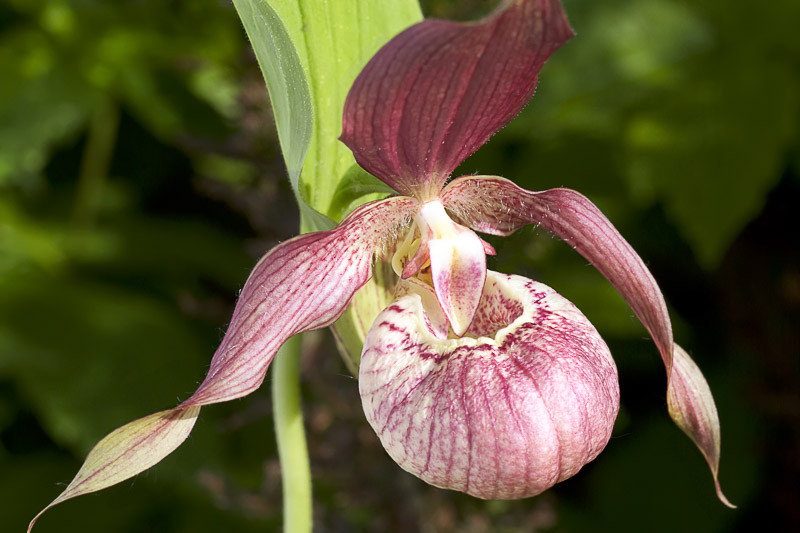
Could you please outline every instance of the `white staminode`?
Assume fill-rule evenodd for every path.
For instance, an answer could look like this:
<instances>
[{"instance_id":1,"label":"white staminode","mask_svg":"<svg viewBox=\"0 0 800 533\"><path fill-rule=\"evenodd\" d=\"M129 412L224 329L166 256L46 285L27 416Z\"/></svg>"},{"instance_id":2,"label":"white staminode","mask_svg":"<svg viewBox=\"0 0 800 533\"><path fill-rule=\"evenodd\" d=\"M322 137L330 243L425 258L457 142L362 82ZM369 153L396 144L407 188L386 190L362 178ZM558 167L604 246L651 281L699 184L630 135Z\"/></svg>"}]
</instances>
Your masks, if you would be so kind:
<instances>
[{"instance_id":1,"label":"white staminode","mask_svg":"<svg viewBox=\"0 0 800 533\"><path fill-rule=\"evenodd\" d=\"M485 245L474 232L454 222L446 212L441 200L433 200L423 204L414 217L414 222L391 262L396 272L406 278L419 273L426 265L430 264L430 280L440 306L456 336L461 336L466 332L477 308L486 275Z\"/></svg>"}]
</instances>

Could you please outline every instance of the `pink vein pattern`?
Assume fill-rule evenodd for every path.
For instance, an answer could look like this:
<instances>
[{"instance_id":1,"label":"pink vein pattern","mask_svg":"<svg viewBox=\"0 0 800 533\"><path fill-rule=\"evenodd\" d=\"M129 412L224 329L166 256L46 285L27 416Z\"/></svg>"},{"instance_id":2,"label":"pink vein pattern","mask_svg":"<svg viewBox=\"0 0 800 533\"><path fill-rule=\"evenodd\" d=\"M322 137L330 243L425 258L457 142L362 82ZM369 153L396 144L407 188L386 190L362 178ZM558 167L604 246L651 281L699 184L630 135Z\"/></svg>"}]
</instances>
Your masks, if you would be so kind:
<instances>
[{"instance_id":1,"label":"pink vein pattern","mask_svg":"<svg viewBox=\"0 0 800 533\"><path fill-rule=\"evenodd\" d=\"M424 311L416 294L400 298L380 315L367 336L360 370L359 383L365 415L389 454L401 467L435 486L458 490L484 499L514 499L532 496L577 473L583 465L594 459L607 444L618 411L619 393L616 369L608 349L597 332L576 307L545 285L517 276L489 272L481 304L470 332L475 338L437 340L424 325ZM504 319L514 320L496 329Z\"/></svg>"}]
</instances>

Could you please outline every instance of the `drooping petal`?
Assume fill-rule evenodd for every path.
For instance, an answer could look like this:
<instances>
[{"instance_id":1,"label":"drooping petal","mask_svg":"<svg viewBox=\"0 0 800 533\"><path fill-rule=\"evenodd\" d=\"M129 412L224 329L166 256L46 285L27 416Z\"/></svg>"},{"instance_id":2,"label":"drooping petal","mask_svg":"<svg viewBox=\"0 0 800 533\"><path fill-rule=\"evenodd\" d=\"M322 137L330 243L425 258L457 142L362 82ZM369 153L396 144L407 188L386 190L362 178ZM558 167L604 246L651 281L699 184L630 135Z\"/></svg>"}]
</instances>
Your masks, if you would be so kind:
<instances>
[{"instance_id":1,"label":"drooping petal","mask_svg":"<svg viewBox=\"0 0 800 533\"><path fill-rule=\"evenodd\" d=\"M342 312L356 291L370 278L374 250L400 225L409 219L417 204L412 198L396 197L364 205L355 211L333 230L302 235L276 246L261 259L250 275L242 291L227 332L213 358L206 378L192 396L175 408L142 418L114 431L96 446L71 484L48 508L69 498L99 490L120 482L156 464L174 450L188 435L201 406L246 396L262 383L268 367L279 347L292 335L330 325Z\"/></svg>"},{"instance_id":2,"label":"drooping petal","mask_svg":"<svg viewBox=\"0 0 800 533\"><path fill-rule=\"evenodd\" d=\"M626 300L652 337L660 352L667 371L670 414L681 429L689 435L705 456L712 470L720 500L727 505L731 505L721 492L717 479L719 451L719 424L711 393L700 371L683 350L673 343L671 324L663 296L654 279L641 259L597 207L581 194L568 189L554 189L538 192L524 190L504 178L492 176L462 177L450 183L442 193L442 201L461 221L477 231L506 236L525 224L536 223L562 238L593 264L614 286Z\"/></svg>"},{"instance_id":3,"label":"drooping petal","mask_svg":"<svg viewBox=\"0 0 800 533\"><path fill-rule=\"evenodd\" d=\"M353 295L371 276L373 256L376 248L391 236L394 229L409 219L417 203L412 198L394 197L364 205L355 211L333 230L302 235L285 242L268 252L255 267L241 293L228 330L211 363L209 371L203 383L182 405L202 405L230 400L247 395L259 386L274 355L286 339L298 333L328 326L342 313Z\"/></svg>"},{"instance_id":4,"label":"drooping petal","mask_svg":"<svg viewBox=\"0 0 800 533\"><path fill-rule=\"evenodd\" d=\"M400 466L429 483L488 499L514 499L535 495L578 472L582 466L595 458L608 442L618 409L619 391L615 365L603 340L580 311L550 288L526 278L489 272L480 306L466 338L438 339L427 326L425 307L417 294L408 294L396 300L378 318L367 336L360 371L359 385L365 415L389 454Z\"/></svg>"},{"instance_id":5,"label":"drooping petal","mask_svg":"<svg viewBox=\"0 0 800 533\"><path fill-rule=\"evenodd\" d=\"M711 391L701 371L683 348L675 344L672 373L669 383L667 396L669 413L674 422L690 437L706 458L712 473L718 498L729 508L737 507L730 503L722 492L718 479L721 437L718 414Z\"/></svg>"},{"instance_id":6,"label":"drooping petal","mask_svg":"<svg viewBox=\"0 0 800 533\"><path fill-rule=\"evenodd\" d=\"M505 2L489 16L475 23L459 23L432 19L421 22L404 31L379 50L356 79L345 102L341 140L352 150L357 161L363 168L399 192L427 200L435 195L455 168L517 114L533 95L541 67L550 55L573 35L559 0L516 0Z\"/></svg>"},{"instance_id":7,"label":"drooping petal","mask_svg":"<svg viewBox=\"0 0 800 533\"><path fill-rule=\"evenodd\" d=\"M669 377L672 365L673 343L671 324L663 296L656 282L642 260L601 211L583 195L570 189L554 189L538 192L526 191L507 179L494 176L474 176L455 179L442 191L442 201L447 208L456 214L463 223L477 231L497 235L507 235L524 225L536 223L563 239L602 273L620 293L649 332L660 352Z\"/></svg>"},{"instance_id":8,"label":"drooping petal","mask_svg":"<svg viewBox=\"0 0 800 533\"><path fill-rule=\"evenodd\" d=\"M52 507L66 500L106 488L125 480L156 464L173 451L188 437L196 421L201 407L188 407L159 412L134 421L117 429L104 438L91 450L77 475L59 496L33 518L28 527L29 532L42 514Z\"/></svg>"}]
</instances>

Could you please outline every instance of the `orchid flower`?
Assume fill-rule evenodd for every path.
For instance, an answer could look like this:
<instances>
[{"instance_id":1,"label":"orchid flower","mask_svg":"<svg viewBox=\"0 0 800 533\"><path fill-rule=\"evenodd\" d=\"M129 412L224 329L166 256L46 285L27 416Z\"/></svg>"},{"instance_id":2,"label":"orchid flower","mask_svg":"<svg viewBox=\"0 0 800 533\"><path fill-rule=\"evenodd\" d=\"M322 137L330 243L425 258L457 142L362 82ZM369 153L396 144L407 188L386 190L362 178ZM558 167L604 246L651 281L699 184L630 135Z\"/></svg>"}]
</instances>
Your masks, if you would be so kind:
<instances>
[{"instance_id":1,"label":"orchid flower","mask_svg":"<svg viewBox=\"0 0 800 533\"><path fill-rule=\"evenodd\" d=\"M243 397L259 387L279 347L294 334L332 325L371 277L375 255L389 249L396 280L394 300L376 316L364 342L359 372L359 388L365 414L388 453L401 467L433 485L491 500L531 497L575 474L607 445L619 407L618 377L609 349L586 317L570 302L540 282L486 270L486 255L495 251L475 233L505 236L528 224L537 224L563 239L600 271L626 300L655 341L668 374L668 409L673 420L697 445L710 466L719 498L729 506L717 480L720 444L719 420L708 385L689 355L674 342L664 297L641 259L597 207L578 192L562 188L532 193L498 176L463 176L446 183L458 165L510 121L533 96L542 64L573 34L559 0L509 0L475 24L428 19L405 30L383 47L359 74L344 104L342 141L351 149L359 165L398 194L360 206L332 230L301 235L274 247L258 262L243 289L227 331L198 390L177 407L142 418L112 432L93 449L75 479L49 507L73 497L118 483L159 462L188 436L202 406Z\"/></svg>"}]
</instances>

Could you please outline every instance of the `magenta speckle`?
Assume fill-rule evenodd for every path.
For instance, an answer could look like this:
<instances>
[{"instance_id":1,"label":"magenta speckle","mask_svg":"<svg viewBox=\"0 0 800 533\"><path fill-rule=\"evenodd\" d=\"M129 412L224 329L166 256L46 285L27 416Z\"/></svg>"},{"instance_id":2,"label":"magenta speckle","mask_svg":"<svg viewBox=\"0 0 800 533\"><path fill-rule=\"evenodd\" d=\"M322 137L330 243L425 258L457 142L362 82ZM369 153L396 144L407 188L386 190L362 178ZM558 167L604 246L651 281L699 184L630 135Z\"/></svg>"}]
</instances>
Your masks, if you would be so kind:
<instances>
[{"instance_id":1,"label":"magenta speckle","mask_svg":"<svg viewBox=\"0 0 800 533\"><path fill-rule=\"evenodd\" d=\"M366 415L388 453L400 466L429 483L489 499L511 499L532 496L575 474L605 448L618 410L619 394L616 369L607 347L590 323L572 304L546 286L520 277L490 273L470 333L478 338L439 340L425 334L419 299L403 296L384 312L368 334L361 363L359 386Z\"/></svg>"}]
</instances>

